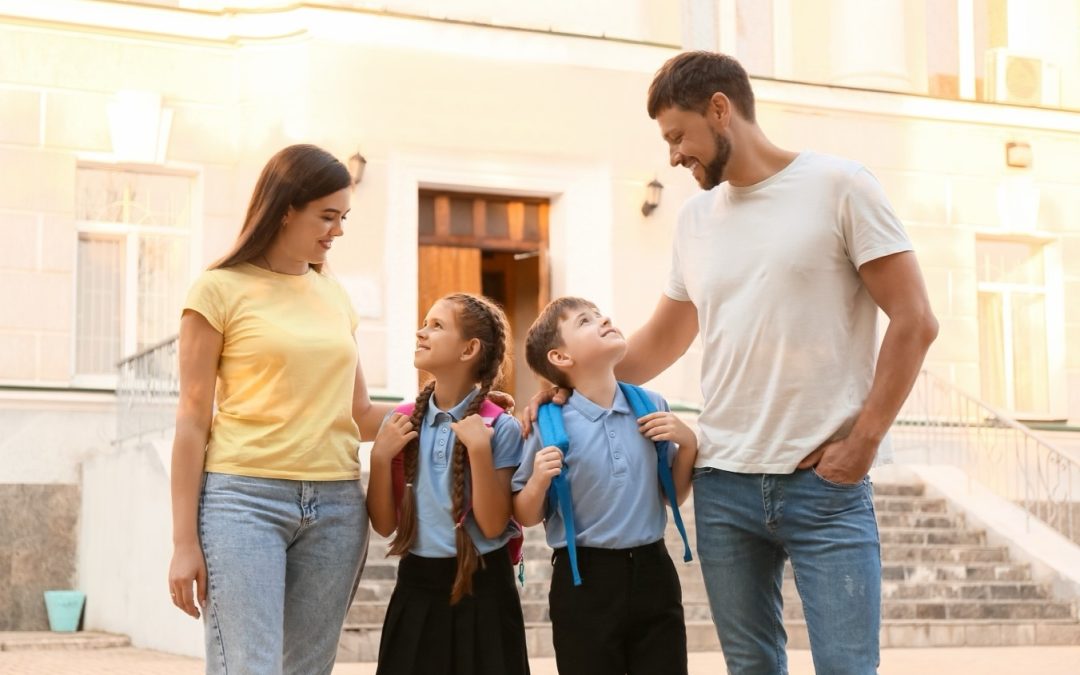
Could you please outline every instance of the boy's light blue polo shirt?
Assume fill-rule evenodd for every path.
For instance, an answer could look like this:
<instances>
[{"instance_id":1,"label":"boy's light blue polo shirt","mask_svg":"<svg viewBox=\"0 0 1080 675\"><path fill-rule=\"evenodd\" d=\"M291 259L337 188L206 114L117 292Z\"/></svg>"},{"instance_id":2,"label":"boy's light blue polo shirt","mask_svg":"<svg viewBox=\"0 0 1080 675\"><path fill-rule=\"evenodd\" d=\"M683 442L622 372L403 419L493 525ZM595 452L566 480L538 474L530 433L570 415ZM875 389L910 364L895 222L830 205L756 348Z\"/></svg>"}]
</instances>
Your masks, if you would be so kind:
<instances>
[{"instance_id":1,"label":"boy's light blue polo shirt","mask_svg":"<svg viewBox=\"0 0 1080 675\"><path fill-rule=\"evenodd\" d=\"M657 452L655 444L640 433L636 417L621 390L617 389L611 410L603 408L574 390L563 409L563 418L570 447L564 462L571 487L578 546L619 549L649 544L662 538L667 520L666 505L657 474ZM526 440L520 465L513 478L512 489L516 493L524 487L532 473L535 455L543 446L538 427ZM547 543L554 549L566 546L565 527L560 513L545 501ZM654 392L645 391L659 411L669 411L666 401ZM667 460L671 465L676 451L673 442Z\"/></svg>"},{"instance_id":2,"label":"boy's light blue polo shirt","mask_svg":"<svg viewBox=\"0 0 1080 675\"><path fill-rule=\"evenodd\" d=\"M421 422L416 489L418 525L417 536L411 551L415 555L432 558L456 557L455 532L455 519L452 513L452 454L456 437L450 427L450 423L461 420L478 390L474 391L447 412L436 407L433 397ZM502 414L495 421L492 441L494 469L516 468L520 462L523 442L519 423L511 414ZM476 523L474 514L470 513L465 524L480 554L486 554L505 545L514 531L509 527L496 539L485 538ZM471 485L471 478L466 474L466 486Z\"/></svg>"}]
</instances>

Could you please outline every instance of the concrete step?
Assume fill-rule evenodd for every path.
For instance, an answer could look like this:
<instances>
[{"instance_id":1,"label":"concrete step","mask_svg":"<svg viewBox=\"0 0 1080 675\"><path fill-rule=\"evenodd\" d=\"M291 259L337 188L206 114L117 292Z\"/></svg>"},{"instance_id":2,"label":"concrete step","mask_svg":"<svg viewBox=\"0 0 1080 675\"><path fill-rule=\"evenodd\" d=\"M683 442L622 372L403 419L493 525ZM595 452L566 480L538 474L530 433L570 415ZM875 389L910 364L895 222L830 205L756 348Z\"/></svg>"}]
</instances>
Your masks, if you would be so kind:
<instances>
[{"instance_id":1,"label":"concrete step","mask_svg":"<svg viewBox=\"0 0 1080 675\"><path fill-rule=\"evenodd\" d=\"M102 649L128 647L132 644L127 636L93 631L84 631L67 633L42 631L18 631L6 632L0 631L0 652L42 650L75 650Z\"/></svg>"},{"instance_id":2,"label":"concrete step","mask_svg":"<svg viewBox=\"0 0 1080 675\"><path fill-rule=\"evenodd\" d=\"M885 620L882 625L880 639L882 648L896 648L1075 645L1080 644L1080 623L1075 621L977 620L960 621L924 620ZM382 624L347 624L342 636L338 652L340 661L373 661L377 659ZM691 652L718 651L720 647L712 621L686 621L688 648ZM537 657L554 656L550 623L526 623L526 638L530 655ZM809 649L809 640L805 621L789 620L784 623L790 649Z\"/></svg>"},{"instance_id":3,"label":"concrete step","mask_svg":"<svg viewBox=\"0 0 1080 675\"><path fill-rule=\"evenodd\" d=\"M900 496L875 496L874 501L875 512L879 514L886 513L907 512L930 513L947 513L947 507L945 499L935 498Z\"/></svg>"},{"instance_id":4,"label":"concrete step","mask_svg":"<svg viewBox=\"0 0 1080 675\"><path fill-rule=\"evenodd\" d=\"M1024 601L1002 600L993 601L939 600L888 600L882 602L882 616L884 620L1031 620L1067 620L1074 619L1072 605L1043 601ZM783 610L785 620L804 620L804 609L801 603L786 603Z\"/></svg>"},{"instance_id":5,"label":"concrete step","mask_svg":"<svg viewBox=\"0 0 1080 675\"><path fill-rule=\"evenodd\" d=\"M942 563L923 564L883 563L882 574L883 581L904 581L911 583L942 581L1030 581L1031 575L1030 566L1026 564L1010 563Z\"/></svg>"},{"instance_id":6,"label":"concrete step","mask_svg":"<svg viewBox=\"0 0 1080 675\"><path fill-rule=\"evenodd\" d=\"M980 530L929 528L892 528L880 530L880 539L883 546L894 544L904 544L919 545L923 544L960 545L982 545L986 543L986 537L985 532Z\"/></svg>"},{"instance_id":7,"label":"concrete step","mask_svg":"<svg viewBox=\"0 0 1080 675\"><path fill-rule=\"evenodd\" d=\"M925 491L925 486L921 484L891 483L874 483L873 488L875 497L890 496L913 497L920 497L924 495Z\"/></svg>"},{"instance_id":8,"label":"concrete step","mask_svg":"<svg viewBox=\"0 0 1080 675\"><path fill-rule=\"evenodd\" d=\"M964 529L965 525L963 516L959 514L926 514L911 512L890 512L888 513L877 513L877 518L879 530L886 530L894 528L901 528L907 530L914 528L929 528L953 530Z\"/></svg>"},{"instance_id":9,"label":"concrete step","mask_svg":"<svg viewBox=\"0 0 1080 675\"><path fill-rule=\"evenodd\" d=\"M956 599L977 600L1042 600L1050 597L1049 590L1043 585L1029 582L987 581L962 582L958 581L936 582L926 582L914 584L884 581L882 585L882 600Z\"/></svg>"},{"instance_id":10,"label":"concrete step","mask_svg":"<svg viewBox=\"0 0 1080 675\"><path fill-rule=\"evenodd\" d=\"M896 545L891 544L881 546L881 553L883 562L923 562L927 563L942 562L946 563L967 562L1007 562L1009 557L1007 548L998 546L993 547L981 545L972 546L960 545L938 545L934 544L916 545Z\"/></svg>"}]
</instances>

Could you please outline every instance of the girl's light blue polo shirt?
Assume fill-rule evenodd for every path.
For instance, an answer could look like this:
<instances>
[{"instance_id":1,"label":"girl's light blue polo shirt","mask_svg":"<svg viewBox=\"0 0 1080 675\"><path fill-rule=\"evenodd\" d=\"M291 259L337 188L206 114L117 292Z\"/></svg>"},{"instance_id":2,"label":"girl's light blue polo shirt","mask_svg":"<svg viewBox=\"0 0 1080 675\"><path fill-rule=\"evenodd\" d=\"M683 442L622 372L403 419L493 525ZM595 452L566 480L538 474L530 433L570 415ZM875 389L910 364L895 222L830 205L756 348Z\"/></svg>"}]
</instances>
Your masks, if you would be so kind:
<instances>
[{"instance_id":1,"label":"girl's light blue polo shirt","mask_svg":"<svg viewBox=\"0 0 1080 675\"><path fill-rule=\"evenodd\" d=\"M417 536L411 551L415 555L432 558L456 557L455 534L455 519L452 513L452 454L456 437L450 427L450 423L461 420L478 390L474 391L448 411L439 409L432 398L421 422L416 489L418 525ZM494 469L516 468L520 462L523 442L519 423L511 414L502 414L495 421L492 442ZM474 514L469 513L465 525L480 554L486 554L505 545L513 532L509 525L502 535L494 539L485 538L475 521ZM471 486L471 478L466 474L466 486Z\"/></svg>"},{"instance_id":2,"label":"girl's light blue polo shirt","mask_svg":"<svg viewBox=\"0 0 1080 675\"><path fill-rule=\"evenodd\" d=\"M636 417L621 390L617 389L611 409L603 408L575 391L563 407L563 420L570 443L565 462L571 488L578 545L612 549L629 548L655 542L663 537L667 519L666 504L658 479L656 445L640 433ZM521 491L532 474L535 455L543 446L540 434L534 431L525 442L524 453L512 484L513 492ZM565 527L560 513L551 504L545 503L547 543L554 549L566 546ZM645 391L658 410L669 411L666 401L654 392ZM667 463L673 463L676 445L672 443Z\"/></svg>"}]
</instances>

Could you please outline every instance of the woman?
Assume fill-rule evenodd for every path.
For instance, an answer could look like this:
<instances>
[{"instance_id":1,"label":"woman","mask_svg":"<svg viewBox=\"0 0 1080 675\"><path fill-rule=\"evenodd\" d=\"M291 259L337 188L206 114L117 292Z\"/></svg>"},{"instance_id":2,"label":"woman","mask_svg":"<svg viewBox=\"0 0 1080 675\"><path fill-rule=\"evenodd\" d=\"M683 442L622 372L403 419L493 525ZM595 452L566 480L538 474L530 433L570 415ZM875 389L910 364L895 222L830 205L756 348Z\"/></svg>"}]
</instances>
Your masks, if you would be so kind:
<instances>
[{"instance_id":1,"label":"woman","mask_svg":"<svg viewBox=\"0 0 1080 675\"><path fill-rule=\"evenodd\" d=\"M169 581L173 603L195 619L204 613L207 673L331 673L341 628L358 581L367 545L368 523L357 452L361 437L373 438L391 406L371 404L353 338L358 319L342 287L323 270L329 249L343 231L352 185L348 170L327 152L311 145L294 145L276 154L261 172L236 247L195 281L183 309L180 332L180 395L172 462L174 549Z\"/></svg>"}]
</instances>

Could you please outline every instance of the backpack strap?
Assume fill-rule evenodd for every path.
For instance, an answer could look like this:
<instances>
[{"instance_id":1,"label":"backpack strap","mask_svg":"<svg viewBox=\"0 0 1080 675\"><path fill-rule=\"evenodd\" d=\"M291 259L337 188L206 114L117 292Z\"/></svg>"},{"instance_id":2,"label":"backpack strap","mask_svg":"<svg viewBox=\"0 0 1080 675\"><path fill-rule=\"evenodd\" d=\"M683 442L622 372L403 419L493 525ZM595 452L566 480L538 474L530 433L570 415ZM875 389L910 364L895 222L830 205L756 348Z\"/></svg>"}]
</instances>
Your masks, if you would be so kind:
<instances>
[{"instance_id":1,"label":"backpack strap","mask_svg":"<svg viewBox=\"0 0 1080 675\"><path fill-rule=\"evenodd\" d=\"M391 468L392 488L397 517L400 518L401 512L401 504L404 497L405 483L404 458L404 452L400 452L392 459ZM411 417L415 409L415 402L405 402L395 407L393 412L402 414Z\"/></svg>"},{"instance_id":2,"label":"backpack strap","mask_svg":"<svg viewBox=\"0 0 1080 675\"><path fill-rule=\"evenodd\" d=\"M548 492L548 503L556 506L562 515L566 536L566 542L574 585L578 587L582 583L578 566L576 546L576 531L569 480L567 476L567 466L566 459L569 448L569 440L565 430L562 414L562 406L550 402L542 405L538 411L538 425L542 447L553 446L559 448L563 455L563 471L552 479Z\"/></svg>"},{"instance_id":3,"label":"backpack strap","mask_svg":"<svg viewBox=\"0 0 1080 675\"><path fill-rule=\"evenodd\" d=\"M405 486L404 453L400 453L393 458L391 465L391 472L393 496L398 516L400 518L401 504L404 497ZM520 524L512 518L510 522L515 531L507 545L508 553L512 563L519 566L519 579L524 585L524 558L523 554L524 532ZM493 427L498 417L507 411L490 400L486 399L481 404L478 412L486 426ZM393 409L395 413L411 416L415 410L415 402L404 402ZM456 524L462 527L467 516L472 510L471 494L462 513Z\"/></svg>"},{"instance_id":4,"label":"backpack strap","mask_svg":"<svg viewBox=\"0 0 1080 675\"><path fill-rule=\"evenodd\" d=\"M670 452L670 441L663 440L655 442L658 457L657 470L660 483L671 507L675 524L684 544L684 562L690 562L692 558L691 550L683 520L680 512L675 489L672 472L667 460ZM635 385L620 382L619 386L634 412L638 418L657 412L655 405L643 389Z\"/></svg>"}]
</instances>

